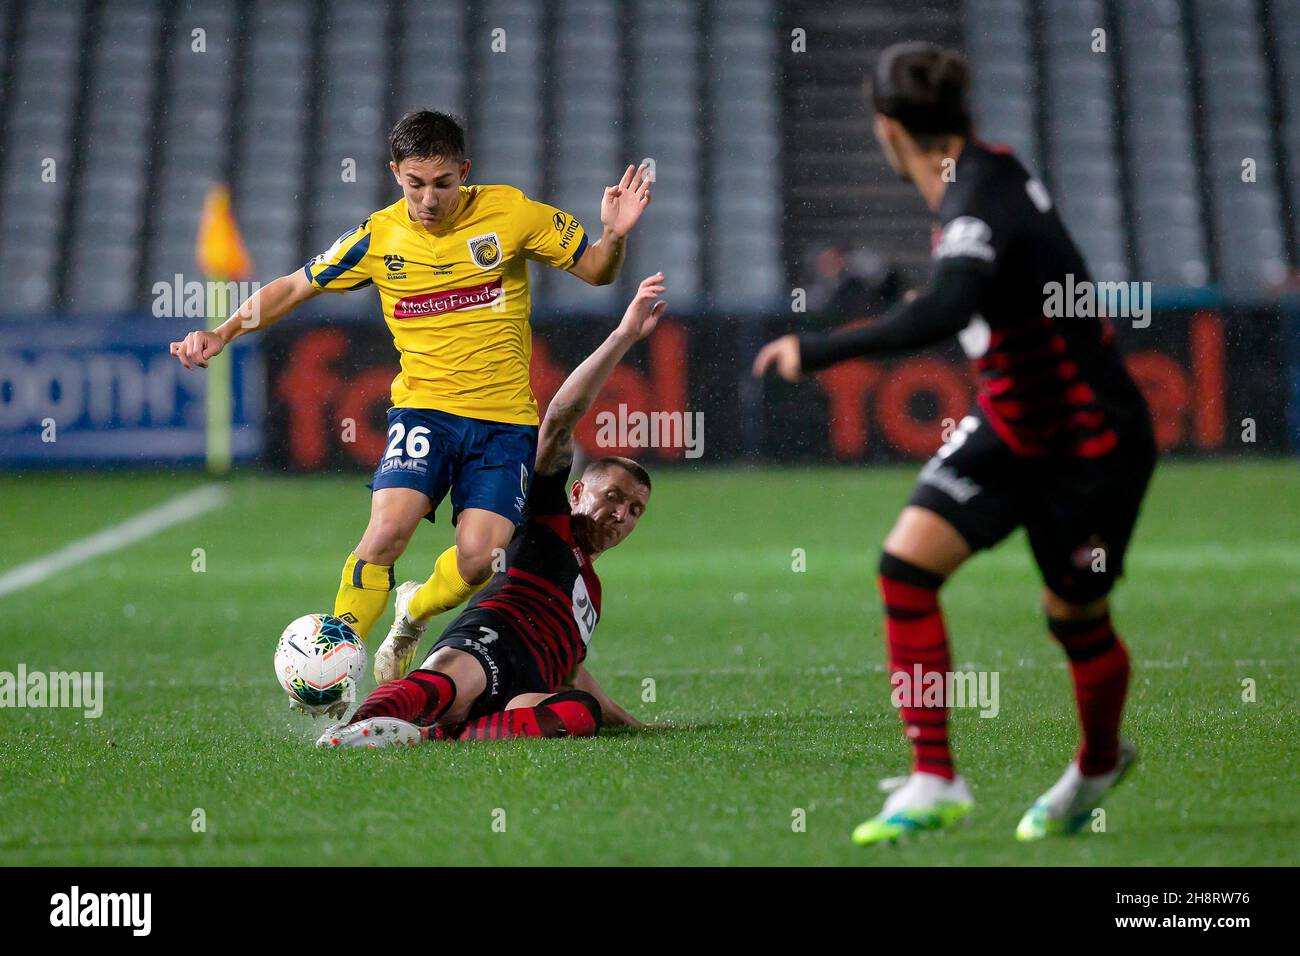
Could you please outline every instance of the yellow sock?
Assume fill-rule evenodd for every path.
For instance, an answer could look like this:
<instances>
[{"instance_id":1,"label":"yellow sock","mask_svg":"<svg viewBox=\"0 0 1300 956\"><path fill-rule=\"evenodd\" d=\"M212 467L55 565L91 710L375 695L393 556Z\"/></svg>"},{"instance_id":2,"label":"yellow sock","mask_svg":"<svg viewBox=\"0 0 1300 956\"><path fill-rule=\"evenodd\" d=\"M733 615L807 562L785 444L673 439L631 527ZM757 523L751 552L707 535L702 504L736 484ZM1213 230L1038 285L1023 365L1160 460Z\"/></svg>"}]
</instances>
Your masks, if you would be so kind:
<instances>
[{"instance_id":1,"label":"yellow sock","mask_svg":"<svg viewBox=\"0 0 1300 956\"><path fill-rule=\"evenodd\" d=\"M477 585L468 584L459 573L455 546L444 551L435 562L434 572L415 594L409 605L408 614L416 620L424 620L463 603L486 584L487 580Z\"/></svg>"},{"instance_id":2,"label":"yellow sock","mask_svg":"<svg viewBox=\"0 0 1300 956\"><path fill-rule=\"evenodd\" d=\"M394 585L393 567L369 563L351 553L342 570L340 587L334 605L334 615L348 622L363 640L367 639L369 633L375 623L386 610L390 593Z\"/></svg>"}]
</instances>

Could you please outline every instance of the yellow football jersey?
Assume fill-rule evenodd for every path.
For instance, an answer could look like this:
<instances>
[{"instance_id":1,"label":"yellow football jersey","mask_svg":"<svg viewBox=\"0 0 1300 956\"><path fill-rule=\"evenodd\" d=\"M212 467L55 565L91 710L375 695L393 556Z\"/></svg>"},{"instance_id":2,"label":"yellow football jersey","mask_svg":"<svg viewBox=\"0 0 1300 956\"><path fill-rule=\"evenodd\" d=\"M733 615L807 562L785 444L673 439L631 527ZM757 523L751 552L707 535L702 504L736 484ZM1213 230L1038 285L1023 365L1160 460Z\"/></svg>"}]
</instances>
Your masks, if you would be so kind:
<instances>
[{"instance_id":1,"label":"yellow football jersey","mask_svg":"<svg viewBox=\"0 0 1300 956\"><path fill-rule=\"evenodd\" d=\"M404 198L377 212L304 266L307 278L320 290L344 292L374 284L380 293L384 315L400 355L401 371L392 383L392 400L395 407L428 408L479 419L520 424L538 424L537 406L529 382L531 343L528 258L567 270L585 252L587 233L574 216L526 197L519 189L504 185L462 186L458 209L432 230L409 217Z\"/></svg>"}]
</instances>

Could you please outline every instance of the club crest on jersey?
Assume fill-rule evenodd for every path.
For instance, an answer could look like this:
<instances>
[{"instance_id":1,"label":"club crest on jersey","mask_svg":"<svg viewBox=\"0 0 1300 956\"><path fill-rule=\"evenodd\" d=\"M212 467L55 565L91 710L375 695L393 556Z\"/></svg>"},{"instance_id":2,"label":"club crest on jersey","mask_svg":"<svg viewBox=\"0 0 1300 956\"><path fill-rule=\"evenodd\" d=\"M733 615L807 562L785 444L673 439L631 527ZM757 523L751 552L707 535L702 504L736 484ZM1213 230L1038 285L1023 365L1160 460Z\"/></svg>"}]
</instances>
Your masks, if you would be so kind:
<instances>
[{"instance_id":1,"label":"club crest on jersey","mask_svg":"<svg viewBox=\"0 0 1300 956\"><path fill-rule=\"evenodd\" d=\"M933 253L933 259L968 257L991 262L995 260L996 254L992 246L992 232L987 223L977 217L961 216L954 219L945 226L938 244Z\"/></svg>"},{"instance_id":2,"label":"club crest on jersey","mask_svg":"<svg viewBox=\"0 0 1300 956\"><path fill-rule=\"evenodd\" d=\"M497 233L490 233L482 236L470 238L467 243L472 261L481 269L489 269L497 267L500 263L502 258L502 252Z\"/></svg>"},{"instance_id":3,"label":"club crest on jersey","mask_svg":"<svg viewBox=\"0 0 1300 956\"><path fill-rule=\"evenodd\" d=\"M403 271L405 267L405 258L399 255L384 255L383 257L388 274L390 279L399 279L406 278L406 274Z\"/></svg>"}]
</instances>

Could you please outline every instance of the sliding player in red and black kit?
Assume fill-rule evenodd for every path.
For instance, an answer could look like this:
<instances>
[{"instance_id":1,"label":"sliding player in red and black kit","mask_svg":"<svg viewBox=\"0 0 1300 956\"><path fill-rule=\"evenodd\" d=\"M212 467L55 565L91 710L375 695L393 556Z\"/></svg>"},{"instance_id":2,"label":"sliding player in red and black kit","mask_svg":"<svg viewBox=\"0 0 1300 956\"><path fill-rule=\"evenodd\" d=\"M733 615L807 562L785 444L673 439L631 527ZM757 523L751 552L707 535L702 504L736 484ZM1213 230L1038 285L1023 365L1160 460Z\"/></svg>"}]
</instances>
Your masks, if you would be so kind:
<instances>
[{"instance_id":1,"label":"sliding player in red and black kit","mask_svg":"<svg viewBox=\"0 0 1300 956\"><path fill-rule=\"evenodd\" d=\"M639 725L638 721L608 697L582 664L601 610L601 587L591 562L626 539L645 512L651 489L650 477L638 463L618 456L592 460L570 488L568 478L573 458L573 430L594 401L611 372L632 345L651 333L664 309L662 273L645 279L617 329L572 373L552 399L540 429L536 466L530 485L523 520L505 552L504 565L443 633L420 668L373 691L347 723L327 730L316 744L323 747L374 747L415 744L426 740L475 740L526 737L592 736L605 724Z\"/></svg>"},{"instance_id":2,"label":"sliding player in red and black kit","mask_svg":"<svg viewBox=\"0 0 1300 956\"><path fill-rule=\"evenodd\" d=\"M884 51L872 82L875 133L893 169L916 186L943 226L934 246L931 280L925 292L873 324L827 334L786 336L764 346L753 366L759 376L772 366L788 381L853 356L889 356L957 337L979 373L978 404L921 472L915 491L885 541L879 569L891 674L947 673L952 664L937 592L945 580L973 553L993 546L1023 526L1043 579L1048 629L1069 658L1082 732L1081 747L1061 779L1023 816L1016 835L1024 841L1078 830L1135 757L1135 749L1118 735L1130 669L1127 652L1110 624L1107 595L1122 572L1125 551L1155 462L1155 448L1147 407L1115 348L1107 321L1092 317L1054 319L1044 316L1046 284L1090 281L1087 267L1042 187L1008 151L988 147L972 137L965 60L956 52L909 42ZM945 706L903 707L900 712L914 753L913 770L877 816L858 827L853 838L864 845L950 824L968 815L974 803L950 756Z\"/></svg>"}]
</instances>

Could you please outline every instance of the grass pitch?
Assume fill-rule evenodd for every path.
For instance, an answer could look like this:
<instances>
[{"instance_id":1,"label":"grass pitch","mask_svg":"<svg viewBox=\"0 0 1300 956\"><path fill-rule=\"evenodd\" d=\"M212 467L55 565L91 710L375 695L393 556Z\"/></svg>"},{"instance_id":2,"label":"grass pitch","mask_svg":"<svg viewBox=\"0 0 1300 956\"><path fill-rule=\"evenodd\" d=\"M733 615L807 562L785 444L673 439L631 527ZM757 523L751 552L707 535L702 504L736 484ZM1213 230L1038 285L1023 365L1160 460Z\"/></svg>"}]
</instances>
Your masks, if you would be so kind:
<instances>
[{"instance_id":1,"label":"grass pitch","mask_svg":"<svg viewBox=\"0 0 1300 956\"><path fill-rule=\"evenodd\" d=\"M1297 629L1300 625L1300 473L1293 462L1165 464L1159 469L1116 601L1116 622L1136 661L1125 730L1141 747L1140 763L1107 805L1106 832L1024 847L1012 839L1019 813L1061 772L1077 741L1068 672L1037 611L1038 582L1020 535L968 565L943 592L957 668L999 672L1001 713L989 720L968 709L953 714L954 754L978 801L972 826L898 847L855 848L847 839L853 826L880 808L876 779L905 771L908 754L889 698L874 572L878 546L910 488L915 468L660 472L648 514L629 543L599 560L605 612L587 663L611 693L644 719L672 726L640 733L612 732L593 740L431 745L399 751L318 753L310 745L324 724L291 715L271 670L275 638L293 616L330 608L341 563L363 529L369 501L363 478L237 477L226 507L0 599L0 671L103 671L106 701L99 720L59 709L0 709L0 864L438 865L443 864L1296 864L1300 859ZM0 479L7 532L0 541L0 573L204 483L197 474L175 475L11 476ZM398 568L399 579L424 576L452 529L424 526ZM194 548L204 548L206 571L194 572ZM1245 680L1254 681L1254 703L1242 700Z\"/></svg>"}]
</instances>

